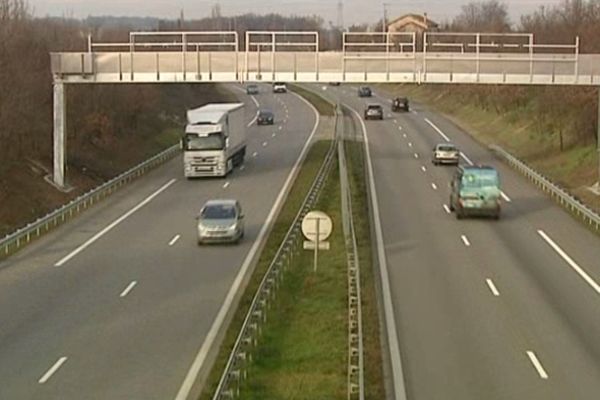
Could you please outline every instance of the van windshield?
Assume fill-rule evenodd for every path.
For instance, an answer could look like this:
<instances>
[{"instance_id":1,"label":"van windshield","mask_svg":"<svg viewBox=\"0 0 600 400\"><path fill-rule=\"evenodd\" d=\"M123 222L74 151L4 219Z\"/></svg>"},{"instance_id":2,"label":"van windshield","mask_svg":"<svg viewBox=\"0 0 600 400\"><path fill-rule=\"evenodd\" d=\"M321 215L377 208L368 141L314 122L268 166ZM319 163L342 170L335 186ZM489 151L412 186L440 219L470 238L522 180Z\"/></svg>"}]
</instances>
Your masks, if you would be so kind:
<instances>
[{"instance_id":1,"label":"van windshield","mask_svg":"<svg viewBox=\"0 0 600 400\"><path fill-rule=\"evenodd\" d=\"M499 179L497 171L490 169L483 169L481 170L470 170L465 172L462 178L461 185L464 188L480 188L499 187Z\"/></svg>"}]
</instances>

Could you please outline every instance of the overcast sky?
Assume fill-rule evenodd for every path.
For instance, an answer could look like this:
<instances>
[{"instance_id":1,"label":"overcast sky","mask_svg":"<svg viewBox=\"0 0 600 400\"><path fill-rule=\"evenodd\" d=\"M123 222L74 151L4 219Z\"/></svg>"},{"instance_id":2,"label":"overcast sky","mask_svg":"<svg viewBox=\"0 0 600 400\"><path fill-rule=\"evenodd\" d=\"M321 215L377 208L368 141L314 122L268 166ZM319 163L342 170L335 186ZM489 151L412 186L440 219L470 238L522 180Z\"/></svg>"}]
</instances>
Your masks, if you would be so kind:
<instances>
[{"instance_id":1,"label":"overcast sky","mask_svg":"<svg viewBox=\"0 0 600 400\"><path fill-rule=\"evenodd\" d=\"M166 18L177 18L182 8L187 19L201 18L210 15L210 8L218 2L221 6L223 15L229 16L251 12L261 14L272 12L297 15L317 14L323 17L325 21L337 22L337 0L28 0L37 16L64 16L85 17L89 15L140 16L148 16ZM354 23L367 22L371 23L381 18L383 13L383 2L387 3L390 18L409 12L427 12L431 18L439 22L449 20L460 11L460 6L471 0L344 0L344 21L346 25ZM559 4L562 0L503 0L509 7L512 22L518 22L521 14L531 12L541 5Z\"/></svg>"}]
</instances>

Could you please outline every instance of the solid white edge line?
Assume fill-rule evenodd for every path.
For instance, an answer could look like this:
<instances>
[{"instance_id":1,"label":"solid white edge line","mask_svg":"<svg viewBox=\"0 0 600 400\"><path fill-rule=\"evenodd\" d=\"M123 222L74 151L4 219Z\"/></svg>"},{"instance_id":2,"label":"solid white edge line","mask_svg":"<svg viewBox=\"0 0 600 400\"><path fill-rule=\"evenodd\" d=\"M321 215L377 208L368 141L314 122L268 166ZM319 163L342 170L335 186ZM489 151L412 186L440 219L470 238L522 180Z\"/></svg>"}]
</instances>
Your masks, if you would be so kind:
<instances>
[{"instance_id":1,"label":"solid white edge line","mask_svg":"<svg viewBox=\"0 0 600 400\"><path fill-rule=\"evenodd\" d=\"M506 195L505 192L501 191L500 193L502 198L507 202L511 202L512 201L509 197L509 196Z\"/></svg>"},{"instance_id":2,"label":"solid white edge line","mask_svg":"<svg viewBox=\"0 0 600 400\"><path fill-rule=\"evenodd\" d=\"M448 142L450 142L451 141L449 137L439 128L431 121L427 118L424 118L425 122L429 124L434 130Z\"/></svg>"},{"instance_id":3,"label":"solid white edge line","mask_svg":"<svg viewBox=\"0 0 600 400\"><path fill-rule=\"evenodd\" d=\"M67 360L69 358L65 357L60 357L55 363L39 380L38 382L39 384L43 384L47 382Z\"/></svg>"},{"instance_id":4,"label":"solid white edge line","mask_svg":"<svg viewBox=\"0 0 600 400\"><path fill-rule=\"evenodd\" d=\"M57 262L54 266L56 267L60 267L91 245L126 219L147 204L173 184L178 179L172 179L133 208L114 221L77 248Z\"/></svg>"},{"instance_id":5,"label":"solid white edge line","mask_svg":"<svg viewBox=\"0 0 600 400\"><path fill-rule=\"evenodd\" d=\"M168 244L170 246L172 246L180 239L181 235L179 234L177 234L177 236L176 234Z\"/></svg>"},{"instance_id":6,"label":"solid white edge line","mask_svg":"<svg viewBox=\"0 0 600 400\"><path fill-rule=\"evenodd\" d=\"M474 163L462 152L460 152L461 157L470 165L474 165Z\"/></svg>"},{"instance_id":7,"label":"solid white edge line","mask_svg":"<svg viewBox=\"0 0 600 400\"><path fill-rule=\"evenodd\" d=\"M259 113L259 111L257 111L253 119L248 123L246 127L248 128L254 124L257 120Z\"/></svg>"},{"instance_id":8,"label":"solid white edge line","mask_svg":"<svg viewBox=\"0 0 600 400\"><path fill-rule=\"evenodd\" d=\"M463 242L465 246L469 247L471 244L466 235L461 235L461 239Z\"/></svg>"},{"instance_id":9,"label":"solid white edge line","mask_svg":"<svg viewBox=\"0 0 600 400\"><path fill-rule=\"evenodd\" d=\"M375 183L374 173L366 126L362 118L358 112L350 106L346 105L355 115L360 122L362 128L366 151L368 178L369 176L369 188L372 200L372 206L378 258L380 267L383 301L390 357L391 359L394 390L394 400L405 400L407 398L400 350L399 346L397 330L391 297L391 291L388 273L387 261L386 259L378 198Z\"/></svg>"},{"instance_id":10,"label":"solid white edge line","mask_svg":"<svg viewBox=\"0 0 600 400\"><path fill-rule=\"evenodd\" d=\"M445 211L447 214L451 214L451 211L449 207L447 206L449 205L444 204L443 207Z\"/></svg>"},{"instance_id":11,"label":"solid white edge line","mask_svg":"<svg viewBox=\"0 0 600 400\"><path fill-rule=\"evenodd\" d=\"M133 281L121 292L120 297L122 298L126 297L133 289L137 284L137 281Z\"/></svg>"},{"instance_id":12,"label":"solid white edge line","mask_svg":"<svg viewBox=\"0 0 600 400\"><path fill-rule=\"evenodd\" d=\"M542 230L537 230L538 234L545 240L547 244L551 246L571 268L585 280L596 292L596 293L600 294L600 285L582 268L560 247Z\"/></svg>"},{"instance_id":13,"label":"solid white edge line","mask_svg":"<svg viewBox=\"0 0 600 400\"><path fill-rule=\"evenodd\" d=\"M541 378L545 380L549 379L548 378L548 375L545 370L541 363L534 352L532 351L526 351L527 355L536 370Z\"/></svg>"},{"instance_id":14,"label":"solid white edge line","mask_svg":"<svg viewBox=\"0 0 600 400\"><path fill-rule=\"evenodd\" d=\"M501 295L500 294L492 279L487 278L489 279L486 279L486 282L489 288L493 295L497 297Z\"/></svg>"},{"instance_id":15,"label":"solid white edge line","mask_svg":"<svg viewBox=\"0 0 600 400\"><path fill-rule=\"evenodd\" d=\"M316 118L312 131L309 136L273 205L255 241L243 262L241 267L221 307L184 380L174 400L187 400L193 386L210 350L213 346L218 334L233 303L233 301L256 254L267 233L274 222L277 213L282 204L289 189L311 145L320 122L320 115L314 106L305 99L296 93L292 93L311 108Z\"/></svg>"}]
</instances>

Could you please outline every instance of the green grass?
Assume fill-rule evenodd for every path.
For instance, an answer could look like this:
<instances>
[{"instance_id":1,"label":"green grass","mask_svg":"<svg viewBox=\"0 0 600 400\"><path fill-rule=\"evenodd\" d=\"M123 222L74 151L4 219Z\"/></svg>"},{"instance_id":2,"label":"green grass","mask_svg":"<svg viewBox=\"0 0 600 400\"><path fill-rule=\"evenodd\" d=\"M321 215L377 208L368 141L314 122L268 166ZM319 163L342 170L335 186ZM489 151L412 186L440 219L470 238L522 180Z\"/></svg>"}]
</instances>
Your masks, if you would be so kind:
<instances>
[{"instance_id":1,"label":"green grass","mask_svg":"<svg viewBox=\"0 0 600 400\"><path fill-rule=\"evenodd\" d=\"M313 104L320 114L324 116L335 116L335 109L333 105L329 102L311 91L301 87L297 85L289 85L290 89L294 92L300 95L306 99L312 104Z\"/></svg>"},{"instance_id":2,"label":"green grass","mask_svg":"<svg viewBox=\"0 0 600 400\"><path fill-rule=\"evenodd\" d=\"M239 306L234 315L225 337L214 365L209 376L200 399L205 400L211 399L227 361L253 297L266 271L278 248L297 213L322 163L331 143L327 141L321 141L315 143L311 148L281 211L275 223L271 233L263 250L255 270L241 299Z\"/></svg>"},{"instance_id":3,"label":"green grass","mask_svg":"<svg viewBox=\"0 0 600 400\"><path fill-rule=\"evenodd\" d=\"M347 265L340 207L340 192L338 170L333 168L316 208L330 215L334 223L334 231L329 240L332 249L320 253L317 273L313 269L313 252L303 250L287 271L279 293L279 301L271 311L252 367L249 372L250 378L242 390L241 399L293 399L297 400L330 399L346 399L347 392Z\"/></svg>"},{"instance_id":4,"label":"green grass","mask_svg":"<svg viewBox=\"0 0 600 400\"><path fill-rule=\"evenodd\" d=\"M366 186L364 148L362 142L347 142L345 146L352 202L355 231L358 247L360 270L363 329L365 388L365 398L370 399L385 399L385 388L383 382L382 358L380 337L380 323L378 303L378 294L376 289L377 271L374 267L373 260L370 219L364 216L370 215L367 195L368 191Z\"/></svg>"}]
</instances>

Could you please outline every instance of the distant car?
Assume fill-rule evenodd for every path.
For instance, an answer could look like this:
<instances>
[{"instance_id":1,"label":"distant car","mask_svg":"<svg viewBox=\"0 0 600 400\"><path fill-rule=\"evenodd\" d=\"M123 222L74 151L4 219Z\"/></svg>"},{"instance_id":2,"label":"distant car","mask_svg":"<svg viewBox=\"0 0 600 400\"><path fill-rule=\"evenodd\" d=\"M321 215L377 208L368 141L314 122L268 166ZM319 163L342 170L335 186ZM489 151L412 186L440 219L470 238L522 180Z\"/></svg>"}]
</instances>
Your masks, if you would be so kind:
<instances>
[{"instance_id":1,"label":"distant car","mask_svg":"<svg viewBox=\"0 0 600 400\"><path fill-rule=\"evenodd\" d=\"M379 104L369 104L365 110L364 113L364 118L365 120L372 119L376 119L383 120L383 107Z\"/></svg>"},{"instance_id":2,"label":"distant car","mask_svg":"<svg viewBox=\"0 0 600 400\"><path fill-rule=\"evenodd\" d=\"M409 102L408 98L404 97L397 97L393 99L392 104L392 108L391 106L392 111L396 112L402 110L406 112L410 111L409 110Z\"/></svg>"},{"instance_id":3,"label":"distant car","mask_svg":"<svg viewBox=\"0 0 600 400\"><path fill-rule=\"evenodd\" d=\"M455 212L457 220L469 216L489 216L499 220L501 210L500 197L501 195L499 177L497 170L489 166L460 166L456 170L451 183L451 190L449 202L451 211Z\"/></svg>"},{"instance_id":4,"label":"distant car","mask_svg":"<svg viewBox=\"0 0 600 400\"><path fill-rule=\"evenodd\" d=\"M236 200L228 199L223 200L210 200L205 203L197 217L197 240L199 245L207 243L238 243L244 236L244 217L240 203Z\"/></svg>"},{"instance_id":5,"label":"distant car","mask_svg":"<svg viewBox=\"0 0 600 400\"><path fill-rule=\"evenodd\" d=\"M276 93L286 93L287 91L287 87L285 83L281 82L274 82L273 85L273 92Z\"/></svg>"},{"instance_id":6,"label":"distant car","mask_svg":"<svg viewBox=\"0 0 600 400\"><path fill-rule=\"evenodd\" d=\"M258 86L254 84L251 84L246 87L246 93L249 95L255 95L259 94L259 90Z\"/></svg>"},{"instance_id":7,"label":"distant car","mask_svg":"<svg viewBox=\"0 0 600 400\"><path fill-rule=\"evenodd\" d=\"M361 97L371 97L372 95L372 91L370 87L366 86L360 86L358 89L358 96Z\"/></svg>"},{"instance_id":8,"label":"distant car","mask_svg":"<svg viewBox=\"0 0 600 400\"><path fill-rule=\"evenodd\" d=\"M436 145L433 149L432 160L433 165L445 164L449 164L458 165L459 163L460 152L455 145L447 143L442 143Z\"/></svg>"},{"instance_id":9,"label":"distant car","mask_svg":"<svg viewBox=\"0 0 600 400\"><path fill-rule=\"evenodd\" d=\"M273 125L274 123L274 115L272 111L267 109L264 109L259 111L257 118L257 124L260 125Z\"/></svg>"}]
</instances>

